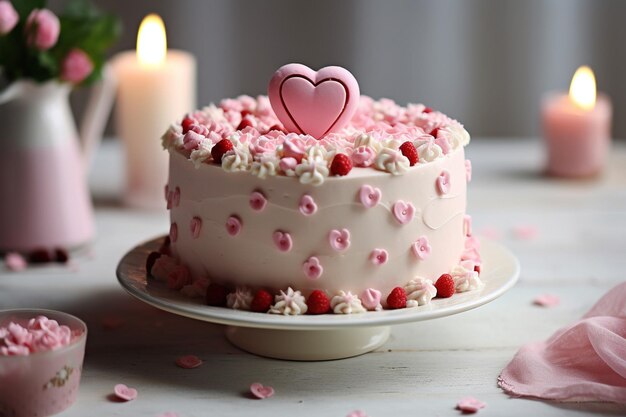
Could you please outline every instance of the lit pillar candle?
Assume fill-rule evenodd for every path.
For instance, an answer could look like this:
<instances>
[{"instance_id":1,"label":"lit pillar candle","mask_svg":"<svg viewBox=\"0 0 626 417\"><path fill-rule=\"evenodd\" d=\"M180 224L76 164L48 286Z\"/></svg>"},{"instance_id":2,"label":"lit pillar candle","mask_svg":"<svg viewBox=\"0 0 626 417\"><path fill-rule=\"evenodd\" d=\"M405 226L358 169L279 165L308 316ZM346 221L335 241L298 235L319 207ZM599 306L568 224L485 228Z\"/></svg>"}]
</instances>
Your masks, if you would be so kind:
<instances>
[{"instance_id":1,"label":"lit pillar candle","mask_svg":"<svg viewBox=\"0 0 626 417\"><path fill-rule=\"evenodd\" d=\"M177 50L167 50L165 29L162 19L156 15L148 15L141 23L137 39L137 50L123 52L114 57L113 64L118 80L118 94L116 110L116 119L117 131L124 144L126 159L126 175L127 179L125 201L132 206L151 208L165 207L163 190L167 180L168 162L168 153L161 148L160 138L170 124L195 108L196 96L196 60L190 53Z\"/></svg>"},{"instance_id":2,"label":"lit pillar candle","mask_svg":"<svg viewBox=\"0 0 626 417\"><path fill-rule=\"evenodd\" d=\"M545 98L542 109L543 130L548 152L547 172L552 175L566 177L586 177L596 175L602 171L610 143L610 130L612 114L612 106L607 96L600 94L596 95L596 89L595 78L590 68L581 66L575 73L571 83L569 95L561 94L551 94Z\"/></svg>"}]
</instances>

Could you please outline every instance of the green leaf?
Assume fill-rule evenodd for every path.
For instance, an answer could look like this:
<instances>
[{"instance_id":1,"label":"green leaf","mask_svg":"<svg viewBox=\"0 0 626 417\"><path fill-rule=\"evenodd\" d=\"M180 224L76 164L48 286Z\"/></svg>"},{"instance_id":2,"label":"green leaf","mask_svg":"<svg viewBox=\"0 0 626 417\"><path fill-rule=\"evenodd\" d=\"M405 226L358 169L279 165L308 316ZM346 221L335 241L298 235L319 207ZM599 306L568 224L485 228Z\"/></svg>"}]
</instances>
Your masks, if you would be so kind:
<instances>
[{"instance_id":1,"label":"green leaf","mask_svg":"<svg viewBox=\"0 0 626 417\"><path fill-rule=\"evenodd\" d=\"M45 8L47 1L45 0L13 0L12 3L15 9L18 13L20 17L20 20L25 20L29 15L32 10L37 8L38 9Z\"/></svg>"}]
</instances>

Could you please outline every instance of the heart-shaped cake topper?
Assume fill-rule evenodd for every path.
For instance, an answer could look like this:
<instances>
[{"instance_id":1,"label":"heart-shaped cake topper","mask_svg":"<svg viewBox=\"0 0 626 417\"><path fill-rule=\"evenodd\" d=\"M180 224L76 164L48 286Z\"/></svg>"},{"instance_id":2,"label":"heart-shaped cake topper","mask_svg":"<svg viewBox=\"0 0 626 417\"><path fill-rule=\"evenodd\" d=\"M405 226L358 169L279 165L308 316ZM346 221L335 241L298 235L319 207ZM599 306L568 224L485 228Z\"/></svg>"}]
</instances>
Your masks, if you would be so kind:
<instances>
[{"instance_id":1,"label":"heart-shaped cake topper","mask_svg":"<svg viewBox=\"0 0 626 417\"><path fill-rule=\"evenodd\" d=\"M269 84L268 94L271 105L275 113L286 129L291 132L311 135L317 139L321 139L328 134L339 130L348 124L357 109L360 95L358 83L351 73L342 67L334 66L325 67L316 72L305 65L293 63L285 65L278 69L274 74Z\"/></svg>"}]
</instances>

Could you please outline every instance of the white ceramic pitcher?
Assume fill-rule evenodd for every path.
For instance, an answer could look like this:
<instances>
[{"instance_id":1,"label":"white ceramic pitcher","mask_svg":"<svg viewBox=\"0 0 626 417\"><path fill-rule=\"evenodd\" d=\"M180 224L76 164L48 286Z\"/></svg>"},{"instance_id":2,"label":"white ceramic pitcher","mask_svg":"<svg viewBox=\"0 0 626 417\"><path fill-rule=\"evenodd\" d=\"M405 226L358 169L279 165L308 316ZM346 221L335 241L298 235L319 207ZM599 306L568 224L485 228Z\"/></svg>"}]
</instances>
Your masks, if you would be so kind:
<instances>
[{"instance_id":1,"label":"white ceramic pitcher","mask_svg":"<svg viewBox=\"0 0 626 417\"><path fill-rule=\"evenodd\" d=\"M92 207L87 184L87 171L92 155L101 137L112 104L115 81L110 71L105 67L103 81L95 85L82 122L79 138L69 104L70 85L53 80L39 85L29 80L15 81L0 93L0 252L15 250L25 252L40 248L75 248L91 241L95 232Z\"/></svg>"}]
</instances>

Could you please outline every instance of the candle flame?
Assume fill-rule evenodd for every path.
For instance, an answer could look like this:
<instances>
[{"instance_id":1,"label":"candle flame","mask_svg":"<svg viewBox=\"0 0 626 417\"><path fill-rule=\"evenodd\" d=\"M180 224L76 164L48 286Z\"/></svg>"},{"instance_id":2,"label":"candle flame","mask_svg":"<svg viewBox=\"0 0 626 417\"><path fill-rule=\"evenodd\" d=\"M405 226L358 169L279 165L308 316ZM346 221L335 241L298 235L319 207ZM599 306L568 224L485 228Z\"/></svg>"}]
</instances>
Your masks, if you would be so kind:
<instances>
[{"instance_id":1,"label":"candle flame","mask_svg":"<svg viewBox=\"0 0 626 417\"><path fill-rule=\"evenodd\" d=\"M587 66L581 66L576 71L572 79L569 92L570 99L579 107L585 110L590 110L594 108L596 100L596 84L593 71Z\"/></svg>"},{"instance_id":2,"label":"candle flame","mask_svg":"<svg viewBox=\"0 0 626 417\"><path fill-rule=\"evenodd\" d=\"M157 14L148 14L142 21L139 28L137 39L137 56L140 63L147 66L157 66L162 64L165 60L167 49L167 45L165 27L162 19Z\"/></svg>"}]
</instances>

